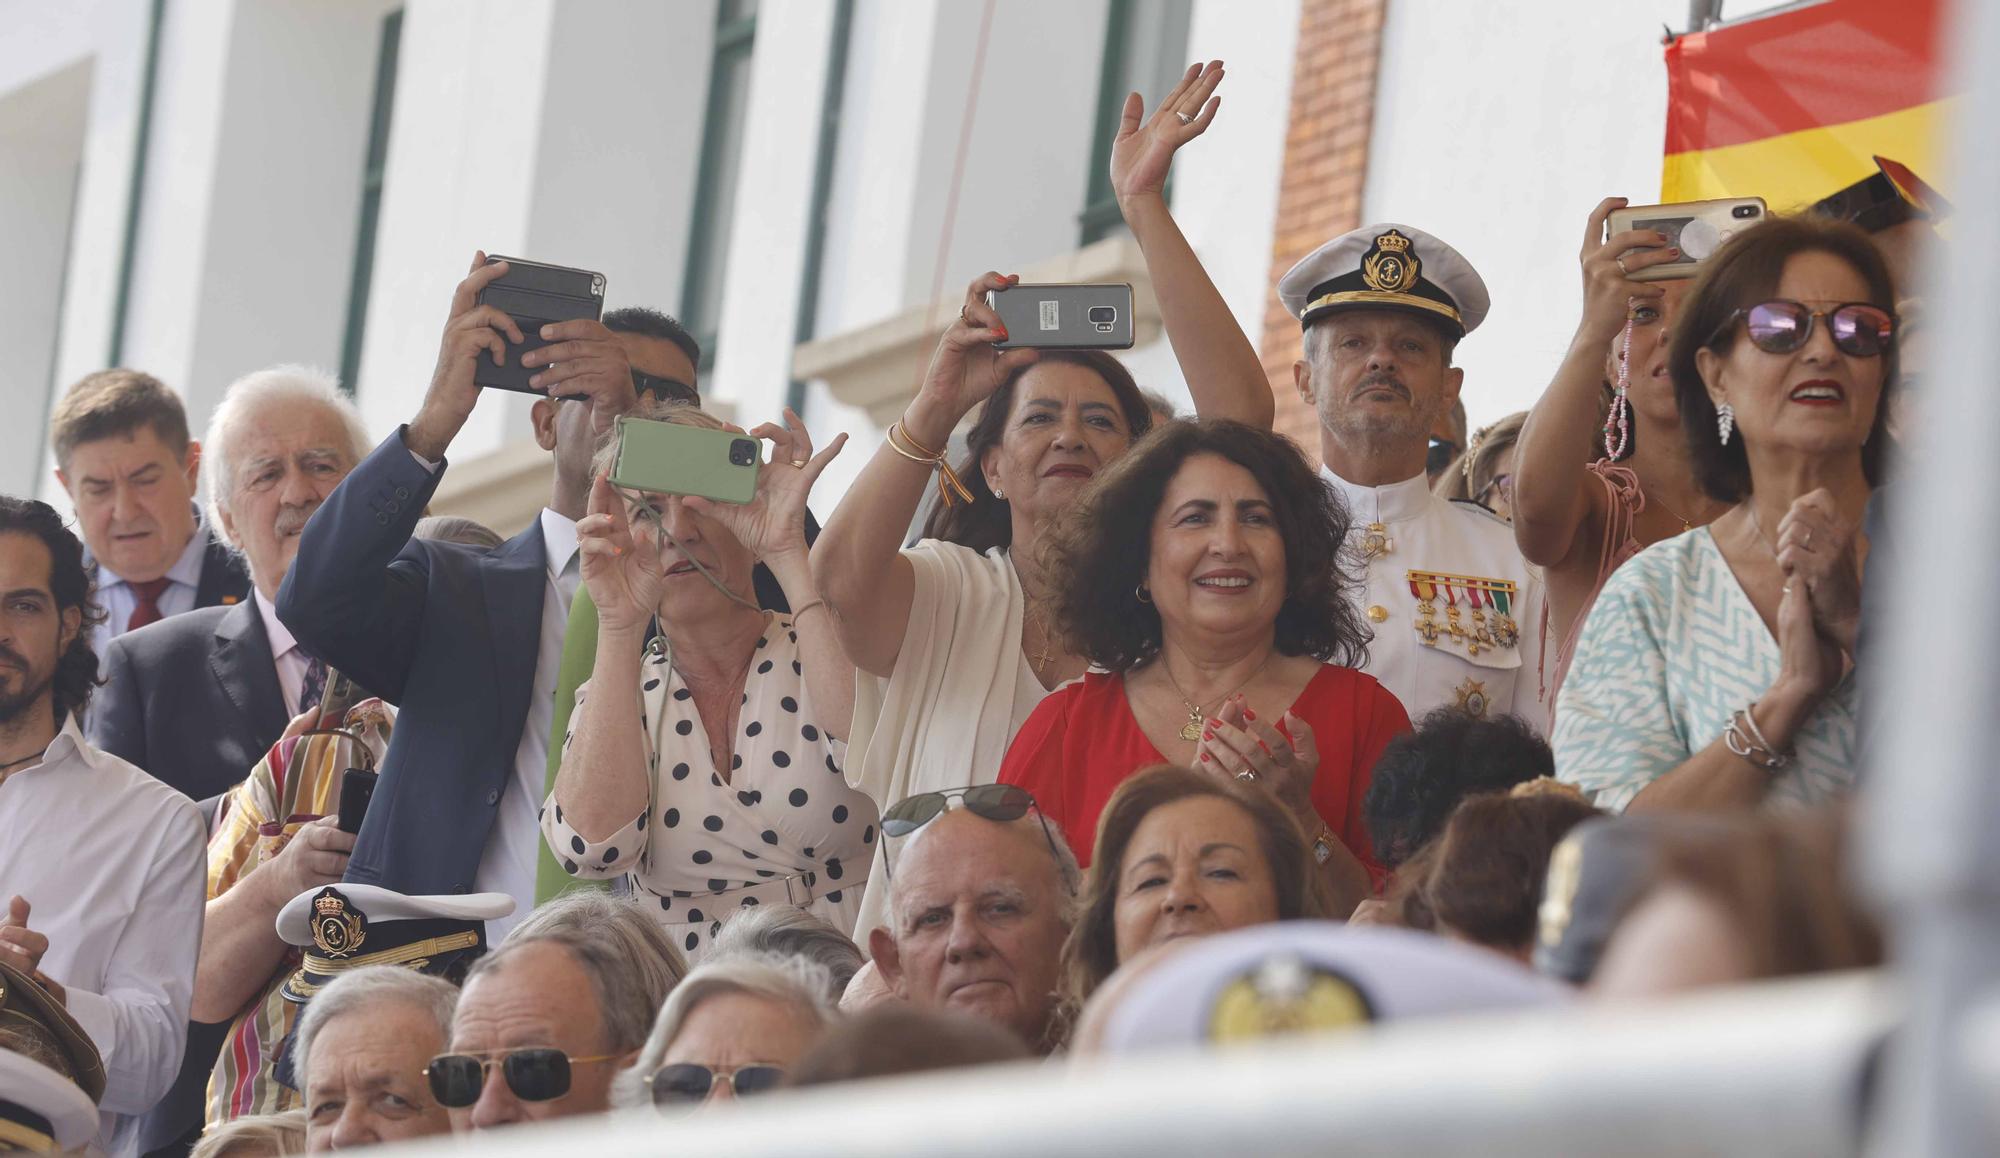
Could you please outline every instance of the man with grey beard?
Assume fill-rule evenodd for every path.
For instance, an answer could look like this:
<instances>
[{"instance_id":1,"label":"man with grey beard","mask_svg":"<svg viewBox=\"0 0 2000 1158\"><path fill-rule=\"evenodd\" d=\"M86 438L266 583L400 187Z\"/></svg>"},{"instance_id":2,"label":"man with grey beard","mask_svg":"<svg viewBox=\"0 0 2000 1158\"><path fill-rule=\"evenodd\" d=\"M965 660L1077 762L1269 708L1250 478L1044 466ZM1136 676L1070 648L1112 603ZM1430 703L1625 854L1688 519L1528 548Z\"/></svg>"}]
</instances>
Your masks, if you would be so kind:
<instances>
[{"instance_id":1,"label":"man with grey beard","mask_svg":"<svg viewBox=\"0 0 2000 1158\"><path fill-rule=\"evenodd\" d=\"M316 706L327 679L326 666L299 646L275 615L274 602L308 519L366 452L369 444L359 415L331 377L303 367L285 366L252 373L231 385L212 417L204 439L208 523L246 561L254 584L251 600L175 615L117 637L106 646L103 669L106 681L91 709L88 730L91 742L199 801L220 795L244 777L295 715Z\"/></svg>"},{"instance_id":2,"label":"man with grey beard","mask_svg":"<svg viewBox=\"0 0 2000 1158\"><path fill-rule=\"evenodd\" d=\"M1413 719L1436 707L1455 707L1473 715L1514 714L1543 730L1548 714L1540 702L1542 579L1520 554L1509 525L1476 503L1448 501L1432 493L1425 471L1430 432L1458 400L1464 372L1451 364L1455 347L1486 315L1490 302L1483 281L1465 258L1441 240L1409 226L1378 223L1336 238L1310 254L1281 279L1278 295L1304 328L1303 358L1294 365L1295 387L1319 417L1322 473L1341 494L1351 519L1345 554L1361 583L1350 593L1375 631L1365 669L1399 698Z\"/></svg>"}]
</instances>

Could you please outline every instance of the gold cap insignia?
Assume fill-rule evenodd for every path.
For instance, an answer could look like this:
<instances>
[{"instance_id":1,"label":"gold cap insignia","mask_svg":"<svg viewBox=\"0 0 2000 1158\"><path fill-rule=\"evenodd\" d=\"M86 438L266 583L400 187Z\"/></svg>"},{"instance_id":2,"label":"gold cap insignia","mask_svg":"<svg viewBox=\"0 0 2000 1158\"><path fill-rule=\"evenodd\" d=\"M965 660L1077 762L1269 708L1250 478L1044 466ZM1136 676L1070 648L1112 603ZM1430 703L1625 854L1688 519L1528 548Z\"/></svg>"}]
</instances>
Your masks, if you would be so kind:
<instances>
[{"instance_id":1,"label":"gold cap insignia","mask_svg":"<svg viewBox=\"0 0 2000 1158\"><path fill-rule=\"evenodd\" d=\"M1362 263L1363 282L1369 287L1379 292L1404 293L1413 288L1419 279L1421 263L1411 248L1411 239L1392 229L1377 237Z\"/></svg>"},{"instance_id":2,"label":"gold cap insignia","mask_svg":"<svg viewBox=\"0 0 2000 1158\"><path fill-rule=\"evenodd\" d=\"M1372 1010L1366 998L1351 981L1321 967L1313 966L1294 955L1270 957L1226 986L1215 998L1209 1021L1209 1040L1221 1042L1249 1040L1277 1034L1319 1031L1352 1027L1373 1021Z\"/></svg>"},{"instance_id":3,"label":"gold cap insignia","mask_svg":"<svg viewBox=\"0 0 2000 1158\"><path fill-rule=\"evenodd\" d=\"M346 897L330 886L315 897L313 903L312 936L315 947L329 958L346 958L357 952L366 941L366 917L360 910L351 908Z\"/></svg>"}]
</instances>

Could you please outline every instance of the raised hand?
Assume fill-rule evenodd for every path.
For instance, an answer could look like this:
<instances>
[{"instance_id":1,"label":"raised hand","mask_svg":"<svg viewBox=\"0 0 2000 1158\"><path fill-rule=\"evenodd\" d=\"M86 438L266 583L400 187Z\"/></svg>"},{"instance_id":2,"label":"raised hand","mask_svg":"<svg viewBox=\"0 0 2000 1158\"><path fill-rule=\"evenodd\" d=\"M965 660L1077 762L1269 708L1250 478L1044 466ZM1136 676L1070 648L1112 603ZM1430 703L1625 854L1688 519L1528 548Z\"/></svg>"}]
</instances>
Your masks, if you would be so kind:
<instances>
[{"instance_id":1,"label":"raised hand","mask_svg":"<svg viewBox=\"0 0 2000 1158\"><path fill-rule=\"evenodd\" d=\"M581 577L597 611L600 633L643 633L655 612L664 587L664 574L657 542L636 541L624 497L610 484L607 473L594 478L586 517L577 522Z\"/></svg>"},{"instance_id":2,"label":"raised hand","mask_svg":"<svg viewBox=\"0 0 2000 1158\"><path fill-rule=\"evenodd\" d=\"M762 561L768 562L787 553L806 554L805 517L809 492L821 473L846 444L847 434L840 434L829 447L815 455L811 438L798 415L788 407L784 412L784 426L766 423L748 432L751 437L770 440L774 446L770 460L760 468L755 498L748 504L718 503L692 495L682 500L687 509L709 516L732 533Z\"/></svg>"},{"instance_id":3,"label":"raised hand","mask_svg":"<svg viewBox=\"0 0 2000 1158\"><path fill-rule=\"evenodd\" d=\"M969 284L960 316L948 326L933 356L917 400L905 414L904 429L933 449L941 449L958 420L994 393L998 385L1018 369L1035 361L1040 353L1033 349L996 350L991 344L1009 336L997 313L987 304L986 293L1016 285L1019 276L987 272Z\"/></svg>"},{"instance_id":4,"label":"raised hand","mask_svg":"<svg viewBox=\"0 0 2000 1158\"><path fill-rule=\"evenodd\" d=\"M1680 251L1666 246L1666 236L1652 230L1632 230L1605 237L1605 224L1611 212L1628 204L1625 198L1613 197L1602 200L1589 217L1586 234L1579 256L1582 272L1584 304L1579 330L1595 342L1609 342L1625 326L1632 299L1657 302L1665 294L1659 283L1632 280L1631 275L1645 268L1674 260Z\"/></svg>"},{"instance_id":5,"label":"raised hand","mask_svg":"<svg viewBox=\"0 0 2000 1158\"><path fill-rule=\"evenodd\" d=\"M1777 527L1775 549L1777 560L1789 582L1803 582L1816 630L1852 655L1859 623L1861 578L1855 525L1843 518L1830 492L1822 487L1796 499Z\"/></svg>"},{"instance_id":6,"label":"raised hand","mask_svg":"<svg viewBox=\"0 0 2000 1158\"><path fill-rule=\"evenodd\" d=\"M35 974L50 944L46 936L28 927L32 907L25 898L17 895L10 899L5 919L0 919L0 959L29 976Z\"/></svg>"},{"instance_id":7,"label":"raised hand","mask_svg":"<svg viewBox=\"0 0 2000 1158\"><path fill-rule=\"evenodd\" d=\"M543 325L537 336L551 344L523 352L521 362L524 367L544 367L529 378L529 385L553 397L582 396L591 405L594 430L600 435L609 430L617 417L633 409L637 400L628 355L613 333L595 319L576 319Z\"/></svg>"},{"instance_id":8,"label":"raised hand","mask_svg":"<svg viewBox=\"0 0 2000 1158\"><path fill-rule=\"evenodd\" d=\"M509 316L495 307L477 304L478 295L488 284L507 273L507 262L487 264L484 252L476 252L468 275L456 287L433 378L417 416L409 424L404 436L407 447L428 460L443 459L447 446L470 415L481 393L474 380L478 357L489 355L497 366L504 363L507 340L524 341L521 330Z\"/></svg>"},{"instance_id":9,"label":"raised hand","mask_svg":"<svg viewBox=\"0 0 2000 1158\"><path fill-rule=\"evenodd\" d=\"M1149 119L1143 121L1143 99L1136 91L1126 96L1111 154L1110 173L1113 191L1121 202L1137 197L1162 195L1175 151L1204 132L1219 109L1220 97L1212 95L1224 76L1222 61L1191 65L1173 90L1164 97Z\"/></svg>"},{"instance_id":10,"label":"raised hand","mask_svg":"<svg viewBox=\"0 0 2000 1158\"><path fill-rule=\"evenodd\" d=\"M1321 822L1311 801L1311 792L1320 759L1311 727L1288 711L1283 717L1289 739L1268 721L1259 720L1240 693L1229 698L1205 725L1204 736L1198 747L1197 768L1247 780L1268 791L1299 819L1303 830L1316 832Z\"/></svg>"}]
</instances>

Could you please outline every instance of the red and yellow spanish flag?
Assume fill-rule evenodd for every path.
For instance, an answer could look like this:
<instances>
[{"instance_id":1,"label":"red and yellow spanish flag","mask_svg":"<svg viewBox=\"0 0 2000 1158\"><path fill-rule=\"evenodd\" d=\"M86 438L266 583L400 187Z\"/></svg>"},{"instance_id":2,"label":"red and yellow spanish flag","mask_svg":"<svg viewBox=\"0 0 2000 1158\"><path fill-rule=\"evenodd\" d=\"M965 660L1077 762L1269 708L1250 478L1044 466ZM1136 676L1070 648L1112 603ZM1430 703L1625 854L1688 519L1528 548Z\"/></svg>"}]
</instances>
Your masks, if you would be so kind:
<instances>
[{"instance_id":1,"label":"red and yellow spanish flag","mask_svg":"<svg viewBox=\"0 0 2000 1158\"><path fill-rule=\"evenodd\" d=\"M1950 0L1825 0L1679 38L1665 48L1669 93L1663 202L1760 195L1778 212L1801 208L1876 172L1875 154L1901 162L1935 186L1950 188L1945 149L1941 37Z\"/></svg>"}]
</instances>

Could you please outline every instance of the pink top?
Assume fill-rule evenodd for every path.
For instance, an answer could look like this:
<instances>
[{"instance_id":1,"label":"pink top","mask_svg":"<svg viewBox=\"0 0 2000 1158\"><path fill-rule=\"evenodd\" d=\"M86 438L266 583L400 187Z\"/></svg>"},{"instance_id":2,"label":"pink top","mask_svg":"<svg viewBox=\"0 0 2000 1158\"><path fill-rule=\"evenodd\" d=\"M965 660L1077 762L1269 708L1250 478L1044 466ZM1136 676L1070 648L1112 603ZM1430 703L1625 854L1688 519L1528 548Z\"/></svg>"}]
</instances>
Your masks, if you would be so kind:
<instances>
[{"instance_id":1,"label":"pink top","mask_svg":"<svg viewBox=\"0 0 2000 1158\"><path fill-rule=\"evenodd\" d=\"M1599 477L1606 490L1606 519L1595 580L1585 601L1563 633L1557 656L1554 679L1545 683L1550 725L1553 729L1558 694L1589 611L1612 573L1643 548L1634 533L1637 515L1645 508L1645 499L1633 470L1614 464L1607 456L1589 464L1588 469ZM1551 637L1548 628L1549 606L1545 603L1543 609L1544 670L1546 641Z\"/></svg>"}]
</instances>

